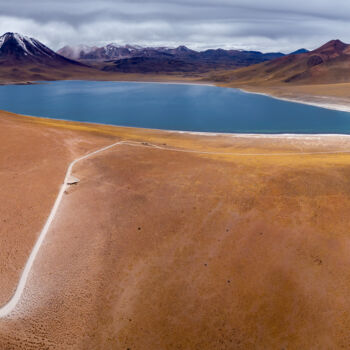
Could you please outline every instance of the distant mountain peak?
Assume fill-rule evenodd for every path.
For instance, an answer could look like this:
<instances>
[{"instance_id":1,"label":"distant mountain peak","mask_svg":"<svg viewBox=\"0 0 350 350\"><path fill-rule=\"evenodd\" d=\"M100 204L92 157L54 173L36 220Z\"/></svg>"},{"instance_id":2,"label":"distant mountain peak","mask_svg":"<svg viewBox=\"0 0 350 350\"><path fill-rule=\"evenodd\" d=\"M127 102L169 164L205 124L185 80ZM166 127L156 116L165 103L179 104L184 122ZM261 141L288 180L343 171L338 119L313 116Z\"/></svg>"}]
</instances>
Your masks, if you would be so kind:
<instances>
[{"instance_id":1,"label":"distant mountain peak","mask_svg":"<svg viewBox=\"0 0 350 350\"><path fill-rule=\"evenodd\" d=\"M177 47L177 50L186 51L191 51L189 48L184 45L181 45Z\"/></svg>"},{"instance_id":2,"label":"distant mountain peak","mask_svg":"<svg viewBox=\"0 0 350 350\"><path fill-rule=\"evenodd\" d=\"M55 55L55 53L44 45L35 39L30 37L24 36L18 33L7 32L0 37L0 57L5 55L6 56L12 55L18 58L25 56L46 56L51 57Z\"/></svg>"},{"instance_id":3,"label":"distant mountain peak","mask_svg":"<svg viewBox=\"0 0 350 350\"><path fill-rule=\"evenodd\" d=\"M333 50L338 52L341 51L345 50L349 45L345 43L338 39L334 39L336 40L331 40L314 51L324 51Z\"/></svg>"},{"instance_id":4,"label":"distant mountain peak","mask_svg":"<svg viewBox=\"0 0 350 350\"><path fill-rule=\"evenodd\" d=\"M4 45L6 41L12 40L16 42L23 47L24 50L26 50L26 46L28 42L30 44L35 44L33 43L38 41L33 38L31 38L27 36L22 35L18 33L10 32L8 32L6 33L0 37L0 48Z\"/></svg>"},{"instance_id":5,"label":"distant mountain peak","mask_svg":"<svg viewBox=\"0 0 350 350\"><path fill-rule=\"evenodd\" d=\"M23 40L29 37L27 37L15 32L7 32L0 37L1 38L4 40L10 38L15 38L17 40Z\"/></svg>"},{"instance_id":6,"label":"distant mountain peak","mask_svg":"<svg viewBox=\"0 0 350 350\"><path fill-rule=\"evenodd\" d=\"M69 64L81 65L80 63L72 61L64 57L57 54L39 41L33 38L19 34L19 33L8 32L0 36L0 64L5 65L17 65L18 63L25 64L29 64L38 63L52 66L66 64L71 63Z\"/></svg>"},{"instance_id":7,"label":"distant mountain peak","mask_svg":"<svg viewBox=\"0 0 350 350\"><path fill-rule=\"evenodd\" d=\"M335 40L330 40L329 42L325 44L325 46L327 45L334 46L343 45L347 45L344 42L339 39L333 39Z\"/></svg>"},{"instance_id":8,"label":"distant mountain peak","mask_svg":"<svg viewBox=\"0 0 350 350\"><path fill-rule=\"evenodd\" d=\"M302 49L299 49L290 53L290 55L294 55L299 54L307 53L310 51L304 48L300 48Z\"/></svg>"},{"instance_id":9,"label":"distant mountain peak","mask_svg":"<svg viewBox=\"0 0 350 350\"><path fill-rule=\"evenodd\" d=\"M20 45L26 50L25 41L27 41L31 40L30 38L20 35L19 33L7 32L0 37L0 49L9 41L13 41L19 44Z\"/></svg>"}]
</instances>

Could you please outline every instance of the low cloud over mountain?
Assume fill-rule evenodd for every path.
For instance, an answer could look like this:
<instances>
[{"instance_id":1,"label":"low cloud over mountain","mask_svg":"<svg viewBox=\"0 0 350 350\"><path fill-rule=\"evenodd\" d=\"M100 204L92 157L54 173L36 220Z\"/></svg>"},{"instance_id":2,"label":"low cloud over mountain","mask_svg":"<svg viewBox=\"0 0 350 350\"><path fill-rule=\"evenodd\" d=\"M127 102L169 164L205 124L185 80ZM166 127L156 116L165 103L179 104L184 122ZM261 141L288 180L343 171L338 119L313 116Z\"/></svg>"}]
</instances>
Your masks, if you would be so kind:
<instances>
[{"instance_id":1,"label":"low cloud over mountain","mask_svg":"<svg viewBox=\"0 0 350 350\"><path fill-rule=\"evenodd\" d=\"M13 31L36 37L50 47L57 49L67 44L76 45L84 43L90 46L103 46L111 42L117 42L121 44L138 44L144 46L178 46L183 44L193 49L199 50L214 48L256 50L264 52L282 51L286 53L304 47L312 49L335 37L347 40L348 34L347 25L350 18L350 3L343 0L333 0L331 7L327 0L311 0L307 2L300 0L290 2L270 0L263 1L257 0L134 0L102 1L85 0L69 1L39 0L29 2L25 0L18 0L14 2L4 2L1 7L0 24L0 32Z\"/></svg>"}]
</instances>

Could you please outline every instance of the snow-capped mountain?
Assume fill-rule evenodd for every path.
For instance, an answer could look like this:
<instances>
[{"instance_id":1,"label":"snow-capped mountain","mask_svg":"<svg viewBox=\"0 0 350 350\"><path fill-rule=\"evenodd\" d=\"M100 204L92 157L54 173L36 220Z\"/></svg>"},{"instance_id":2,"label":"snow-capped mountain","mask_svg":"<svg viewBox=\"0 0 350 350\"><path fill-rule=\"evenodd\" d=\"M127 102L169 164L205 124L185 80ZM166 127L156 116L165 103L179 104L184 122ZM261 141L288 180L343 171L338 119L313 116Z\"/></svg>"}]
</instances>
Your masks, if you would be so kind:
<instances>
[{"instance_id":1,"label":"snow-capped mountain","mask_svg":"<svg viewBox=\"0 0 350 350\"><path fill-rule=\"evenodd\" d=\"M120 46L116 44L109 44L103 47L88 46L84 45L72 46L66 46L57 51L57 53L68 58L78 60L100 60L119 59L132 57L132 54L139 49L130 45Z\"/></svg>"},{"instance_id":2,"label":"snow-capped mountain","mask_svg":"<svg viewBox=\"0 0 350 350\"><path fill-rule=\"evenodd\" d=\"M116 71L132 73L159 72L178 72L209 71L213 69L233 69L259 63L279 57L284 56L282 53L263 53L254 51L232 50L214 49L216 50L195 51L183 45L175 48L163 47L145 47L126 45L111 44L101 47L73 46L67 46L59 50L58 53L68 58L92 64L97 63L101 66L105 62L106 66L102 66L102 70L107 71Z\"/></svg>"},{"instance_id":3,"label":"snow-capped mountain","mask_svg":"<svg viewBox=\"0 0 350 350\"><path fill-rule=\"evenodd\" d=\"M71 59L80 60L115 60L136 57L157 57L167 55L184 55L196 52L184 46L179 46L178 48L158 47L144 47L137 45L120 45L112 43L102 47L90 47L85 45L71 46L66 46L57 51L57 53Z\"/></svg>"},{"instance_id":4,"label":"snow-capped mountain","mask_svg":"<svg viewBox=\"0 0 350 350\"><path fill-rule=\"evenodd\" d=\"M80 65L80 64L58 54L53 51L36 39L21 35L17 33L12 33L8 32L1 36L0 37L0 61L1 65L36 64L42 64L52 66L71 64Z\"/></svg>"},{"instance_id":5,"label":"snow-capped mountain","mask_svg":"<svg viewBox=\"0 0 350 350\"><path fill-rule=\"evenodd\" d=\"M163 51L163 48L144 48L140 46L136 45L120 45L112 43L105 46L101 47L81 45L75 46L66 46L57 51L57 53L68 58L76 60L109 60L129 58L134 57L149 56L151 52L154 56L158 52Z\"/></svg>"}]
</instances>

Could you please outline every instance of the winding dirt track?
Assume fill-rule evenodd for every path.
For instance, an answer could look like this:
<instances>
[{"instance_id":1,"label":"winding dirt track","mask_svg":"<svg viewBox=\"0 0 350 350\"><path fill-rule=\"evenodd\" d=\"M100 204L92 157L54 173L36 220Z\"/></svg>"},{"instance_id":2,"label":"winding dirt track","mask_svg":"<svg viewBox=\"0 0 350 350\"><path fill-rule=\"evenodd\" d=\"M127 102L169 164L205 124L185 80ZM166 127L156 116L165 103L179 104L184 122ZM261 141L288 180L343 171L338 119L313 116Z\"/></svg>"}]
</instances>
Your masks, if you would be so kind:
<instances>
[{"instance_id":1,"label":"winding dirt track","mask_svg":"<svg viewBox=\"0 0 350 350\"><path fill-rule=\"evenodd\" d=\"M61 187L55 202L52 208L49 216L35 244L25 265L14 294L8 303L7 303L0 308L0 318L8 316L15 310L22 296L28 277L38 253L47 234L61 202L63 198L64 193L69 186L68 181L72 173L73 167L79 162L97 154L110 149L118 145L122 144L137 147L152 147L157 149L176 152L193 153L199 154L218 155L251 156L249 157L262 156L283 156L306 155L329 154L341 154L350 153L350 151L341 150L337 151L309 152L285 153L241 153L219 152L199 151L160 146L155 144L138 142L123 141L119 141L110 145L94 151L76 159L69 164L63 184Z\"/></svg>"},{"instance_id":2,"label":"winding dirt track","mask_svg":"<svg viewBox=\"0 0 350 350\"><path fill-rule=\"evenodd\" d=\"M9 315L16 307L23 293L30 272L36 257L47 234L51 224L57 212L57 210L62 200L64 192L65 192L68 186L68 181L73 169L74 165L81 161L99 153L109 149L115 146L121 142L117 142L109 146L104 147L98 150L92 152L75 160L69 164L65 177L63 185L62 185L52 209L48 218L35 244L25 265L17 286L16 290L9 302L0 308L0 317L5 317Z\"/></svg>"}]
</instances>

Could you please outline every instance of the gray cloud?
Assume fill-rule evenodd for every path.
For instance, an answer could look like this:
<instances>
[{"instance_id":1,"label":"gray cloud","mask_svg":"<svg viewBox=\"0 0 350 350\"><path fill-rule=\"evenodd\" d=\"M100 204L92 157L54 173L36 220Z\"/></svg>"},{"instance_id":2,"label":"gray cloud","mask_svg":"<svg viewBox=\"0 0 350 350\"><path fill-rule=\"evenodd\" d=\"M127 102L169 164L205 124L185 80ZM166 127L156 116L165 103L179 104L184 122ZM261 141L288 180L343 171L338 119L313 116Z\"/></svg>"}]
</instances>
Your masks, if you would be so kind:
<instances>
[{"instance_id":1,"label":"gray cloud","mask_svg":"<svg viewBox=\"0 0 350 350\"><path fill-rule=\"evenodd\" d=\"M284 1L270 0L110 0L16 0L12 1L0 0L1 9L0 18L0 32L15 31L37 38L56 50L66 44L102 45L111 42L147 45L161 45L174 46L182 44L199 49L219 47L249 49L264 51L282 51L286 52L302 47L312 49L333 38L339 38L345 41L350 41L350 30L347 24L350 19L350 2L346 0L303 0Z\"/></svg>"}]
</instances>

